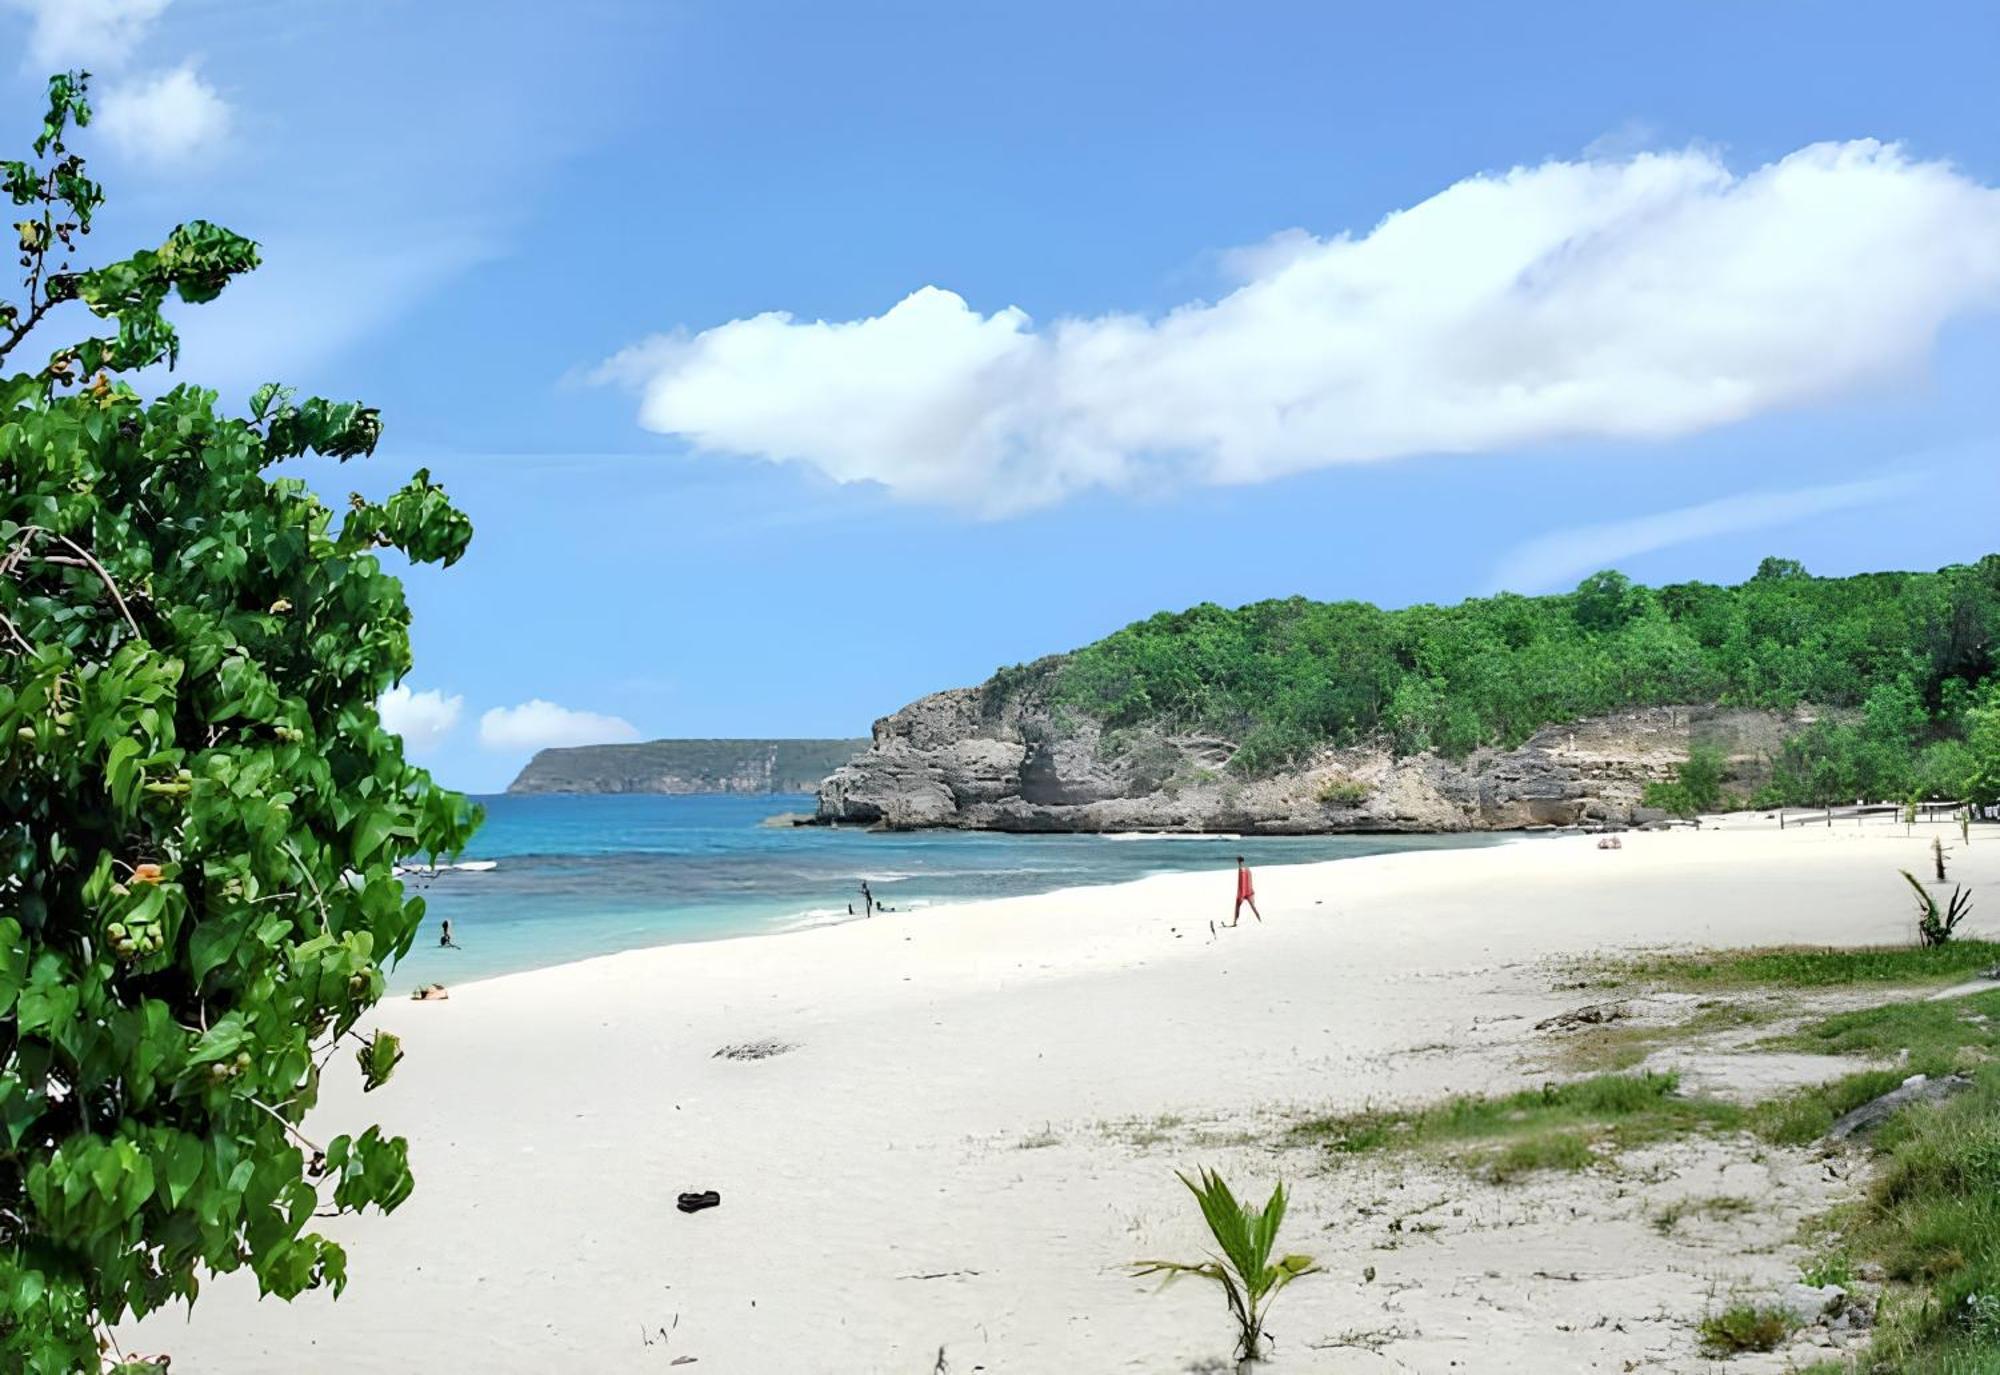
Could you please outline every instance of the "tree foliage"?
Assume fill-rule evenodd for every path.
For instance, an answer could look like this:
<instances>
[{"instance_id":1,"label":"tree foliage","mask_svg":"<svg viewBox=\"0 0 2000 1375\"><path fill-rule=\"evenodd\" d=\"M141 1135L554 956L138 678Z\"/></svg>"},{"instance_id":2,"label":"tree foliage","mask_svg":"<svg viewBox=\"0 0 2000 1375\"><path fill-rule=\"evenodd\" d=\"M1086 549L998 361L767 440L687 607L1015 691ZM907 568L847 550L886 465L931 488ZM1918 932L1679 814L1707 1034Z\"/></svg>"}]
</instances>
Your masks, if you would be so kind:
<instances>
[{"instance_id":1,"label":"tree foliage","mask_svg":"<svg viewBox=\"0 0 2000 1375\"><path fill-rule=\"evenodd\" d=\"M1321 747L1384 737L1400 751L1463 754L1481 746L1513 746L1550 724L1647 705L1706 703L1785 709L1805 704L1838 710L1775 762L1784 801L1950 794L1964 786L1969 710L1994 671L2000 636L2000 555L1970 566L1833 579L1812 577L1792 561L1767 559L1752 579L1735 587L1689 582L1650 590L1614 573L1596 573L1571 594L1534 597L1505 594L1446 607L1422 605L1391 612L1360 602L1268 601L1231 611L1209 604L1139 622L1073 654L1054 673L1049 695L1117 729L1140 726L1220 734L1240 742L1232 767L1254 774L1289 763Z\"/></svg>"},{"instance_id":2,"label":"tree foliage","mask_svg":"<svg viewBox=\"0 0 2000 1375\"><path fill-rule=\"evenodd\" d=\"M46 120L31 159L0 163L0 185L17 208L23 295L0 308L0 1369L61 1375L98 1367L105 1326L197 1294L201 1274L249 1268L263 1291L285 1297L347 1277L342 1248L310 1230L313 1217L398 1204L411 1189L404 1142L370 1127L315 1144L299 1128L345 1039L372 1089L401 1055L390 1036L358 1036L355 1023L383 992L383 970L409 948L424 910L395 877L399 860L459 850L477 814L404 759L373 704L410 666L407 604L376 551L450 565L465 551L471 526L423 472L381 504L354 497L340 519L299 480L271 470L297 455L366 456L381 432L374 410L260 388L243 417L220 414L215 393L181 384L148 401L123 375L176 361L178 341L163 306L207 301L259 261L255 244L205 221L178 226L159 247L75 269L103 194L67 141L90 118L81 75L52 79ZM87 314L103 324L24 365L16 358L62 320Z\"/></svg>"}]
</instances>

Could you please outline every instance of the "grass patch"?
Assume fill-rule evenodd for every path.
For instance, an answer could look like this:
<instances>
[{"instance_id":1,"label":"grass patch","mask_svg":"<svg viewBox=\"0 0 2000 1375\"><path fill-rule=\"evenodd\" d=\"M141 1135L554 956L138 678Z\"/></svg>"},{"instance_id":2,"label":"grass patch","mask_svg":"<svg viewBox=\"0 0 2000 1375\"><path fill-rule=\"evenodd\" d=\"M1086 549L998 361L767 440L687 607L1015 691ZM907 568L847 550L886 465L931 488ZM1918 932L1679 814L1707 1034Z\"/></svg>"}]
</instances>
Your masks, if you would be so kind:
<instances>
[{"instance_id":1,"label":"grass patch","mask_svg":"<svg viewBox=\"0 0 2000 1375\"><path fill-rule=\"evenodd\" d=\"M1751 1200L1740 1196L1716 1196L1679 1200L1664 1207L1652 1217L1653 1227L1663 1235L1671 1234L1686 1220L1696 1217L1716 1219L1738 1216L1751 1210L1754 1206Z\"/></svg>"},{"instance_id":2,"label":"grass patch","mask_svg":"<svg viewBox=\"0 0 2000 1375\"><path fill-rule=\"evenodd\" d=\"M1769 1352L1781 1345L1798 1327L1797 1319L1789 1311L1775 1306L1736 1303L1703 1319L1699 1329L1704 1353L1711 1356L1724 1357L1747 1352Z\"/></svg>"},{"instance_id":3,"label":"grass patch","mask_svg":"<svg viewBox=\"0 0 2000 1375\"><path fill-rule=\"evenodd\" d=\"M1762 1042L1759 1048L1902 1058L1895 1067L1863 1070L1826 1084L1806 1088L1754 1108L1749 1119L1752 1129L1773 1143L1805 1145L1823 1136L1839 1116L1895 1088L1912 1075L1939 1076L1985 1064L2000 1047L2000 992L1941 1002L1899 1002L1832 1015L1789 1034Z\"/></svg>"},{"instance_id":4,"label":"grass patch","mask_svg":"<svg viewBox=\"0 0 2000 1375\"><path fill-rule=\"evenodd\" d=\"M1664 984L1691 988L1772 985L1818 987L1863 984L1920 984L1965 979L2000 965L2000 941L1964 940L1933 948L1915 946L1833 947L1774 947L1743 950L1653 954L1599 964L1595 968L1607 977L1622 983Z\"/></svg>"},{"instance_id":5,"label":"grass patch","mask_svg":"<svg viewBox=\"0 0 2000 1375\"><path fill-rule=\"evenodd\" d=\"M1856 1278L1853 1260L1844 1252L1833 1252L1816 1258L1801 1269L1801 1282L1816 1289L1830 1285L1851 1288Z\"/></svg>"},{"instance_id":6,"label":"grass patch","mask_svg":"<svg viewBox=\"0 0 2000 1375\"><path fill-rule=\"evenodd\" d=\"M1912 1073L1939 1073L1978 1063L2000 1045L2000 990L1948 1001L1906 1001L1832 1015L1786 1035L1762 1042L1760 1048L1796 1050L1825 1054L1885 1057L1907 1052ZM1980 1054L1967 1057L1968 1049Z\"/></svg>"},{"instance_id":7,"label":"grass patch","mask_svg":"<svg viewBox=\"0 0 2000 1375\"><path fill-rule=\"evenodd\" d=\"M1880 1264L1891 1283L1864 1369L1891 1369L1911 1375L1986 1375L2000 1371L2000 1066L1985 1066L1974 1075L1974 1088L1941 1104L1907 1109L1876 1132L1877 1168L1872 1188L1850 1219L1844 1243L1847 1251Z\"/></svg>"},{"instance_id":8,"label":"grass patch","mask_svg":"<svg viewBox=\"0 0 2000 1375\"><path fill-rule=\"evenodd\" d=\"M1752 1130L1765 1139L1779 1145L1807 1145L1822 1138L1840 1116L1898 1087L1913 1071L1901 1069L1866 1070L1822 1085L1810 1086L1754 1107L1747 1120Z\"/></svg>"},{"instance_id":9,"label":"grass patch","mask_svg":"<svg viewBox=\"0 0 2000 1375\"><path fill-rule=\"evenodd\" d=\"M1599 1148L1622 1148L1690 1130L1735 1127L1743 1120L1741 1110L1713 1100L1679 1096L1675 1074L1604 1074L1502 1096L1461 1096L1416 1109L1381 1110L1311 1119L1294 1127L1293 1140L1347 1155L1386 1149L1426 1149L1441 1153L1497 1179L1513 1179L1541 1169L1583 1169L1596 1159Z\"/></svg>"},{"instance_id":10,"label":"grass patch","mask_svg":"<svg viewBox=\"0 0 2000 1375\"><path fill-rule=\"evenodd\" d=\"M1639 1025L1618 1023L1583 1028L1566 1035L1552 1062L1563 1070L1580 1073L1610 1073L1634 1068L1660 1046L1765 1023L1783 1014L1778 1009L1718 1000L1704 1003L1691 1017L1670 1025Z\"/></svg>"},{"instance_id":11,"label":"grass patch","mask_svg":"<svg viewBox=\"0 0 2000 1375\"><path fill-rule=\"evenodd\" d=\"M1577 1171L1589 1167L1597 1158L1587 1134L1573 1131L1549 1131L1518 1138L1494 1152L1475 1155L1472 1162L1493 1182L1506 1183L1540 1171Z\"/></svg>"}]
</instances>

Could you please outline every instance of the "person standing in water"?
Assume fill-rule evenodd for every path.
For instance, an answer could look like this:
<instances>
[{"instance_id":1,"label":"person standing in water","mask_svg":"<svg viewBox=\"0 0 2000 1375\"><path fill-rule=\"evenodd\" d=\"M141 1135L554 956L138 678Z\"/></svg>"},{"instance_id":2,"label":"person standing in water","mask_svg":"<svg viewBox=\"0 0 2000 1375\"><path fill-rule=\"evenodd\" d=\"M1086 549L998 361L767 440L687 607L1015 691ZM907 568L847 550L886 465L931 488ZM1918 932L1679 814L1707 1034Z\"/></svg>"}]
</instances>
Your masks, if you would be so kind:
<instances>
[{"instance_id":1,"label":"person standing in water","mask_svg":"<svg viewBox=\"0 0 2000 1375\"><path fill-rule=\"evenodd\" d=\"M1255 902L1254 886L1251 872L1243 856L1238 855L1236 859L1237 867L1237 887L1234 913L1230 925L1233 929L1240 921L1240 915L1244 905L1248 904L1253 914L1261 925L1261 915Z\"/></svg>"},{"instance_id":2,"label":"person standing in water","mask_svg":"<svg viewBox=\"0 0 2000 1375\"><path fill-rule=\"evenodd\" d=\"M451 921L447 918L442 921L441 934L439 944L441 948L459 949L453 937Z\"/></svg>"},{"instance_id":3,"label":"person standing in water","mask_svg":"<svg viewBox=\"0 0 2000 1375\"><path fill-rule=\"evenodd\" d=\"M868 882L865 878L860 884L860 890L864 903L864 916L872 917L875 906L875 901Z\"/></svg>"}]
</instances>

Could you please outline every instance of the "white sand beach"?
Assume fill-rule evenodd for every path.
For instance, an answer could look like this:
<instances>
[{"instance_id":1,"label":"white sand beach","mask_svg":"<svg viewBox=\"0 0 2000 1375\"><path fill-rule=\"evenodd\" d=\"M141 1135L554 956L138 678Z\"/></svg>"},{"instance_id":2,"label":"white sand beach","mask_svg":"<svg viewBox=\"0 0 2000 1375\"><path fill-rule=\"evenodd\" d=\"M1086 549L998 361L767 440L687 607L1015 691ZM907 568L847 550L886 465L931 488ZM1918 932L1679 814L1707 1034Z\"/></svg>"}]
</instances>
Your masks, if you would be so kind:
<instances>
[{"instance_id":1,"label":"white sand beach","mask_svg":"<svg viewBox=\"0 0 2000 1375\"><path fill-rule=\"evenodd\" d=\"M1592 995L1558 988L1557 958L1637 947L1900 942L1913 938L1903 867L1923 871L1933 830L1896 825L1778 830L1762 819L1698 832L1627 834L1618 852L1580 835L1260 871L1263 922L1210 935L1233 894L1231 874L1176 875L770 936L648 950L454 988L446 1003L386 1002L378 1019L405 1038L409 1055L388 1087L366 1098L340 1074L310 1128L322 1136L375 1121L409 1137L418 1190L396 1214L333 1223L351 1253L348 1293L260 1303L241 1275L209 1284L192 1323L170 1311L126 1334L140 1349L173 1351L176 1372L486 1372L1174 1372L1230 1370L1228 1317L1211 1287L1132 1279L1124 1265L1143 1256L1199 1257L1206 1237L1174 1170L1208 1162L1260 1197L1281 1174L1296 1191L1286 1241L1326 1264L1276 1305L1273 1372L1701 1370L1692 1324L1719 1297L1796 1278L1795 1222L1856 1185L1807 1153L1671 1142L1579 1174L1501 1187L1412 1162L1284 1147L1290 1114L1534 1085L1548 1076L1549 1038L1534 1023ZM1980 891L1972 927L2000 917L2000 837L1956 845L1952 875ZM1664 1202L1722 1194L1756 1198L1756 1212L1664 1232L1648 1219ZM722 1206L689 1217L674 1209L677 1193L717 1189ZM1784 1354L1733 1361L1731 1370L1786 1370ZM782 1053L734 1060L716 1052L759 1041ZM1775 1069L1779 1078L1838 1071L1811 1063Z\"/></svg>"}]
</instances>

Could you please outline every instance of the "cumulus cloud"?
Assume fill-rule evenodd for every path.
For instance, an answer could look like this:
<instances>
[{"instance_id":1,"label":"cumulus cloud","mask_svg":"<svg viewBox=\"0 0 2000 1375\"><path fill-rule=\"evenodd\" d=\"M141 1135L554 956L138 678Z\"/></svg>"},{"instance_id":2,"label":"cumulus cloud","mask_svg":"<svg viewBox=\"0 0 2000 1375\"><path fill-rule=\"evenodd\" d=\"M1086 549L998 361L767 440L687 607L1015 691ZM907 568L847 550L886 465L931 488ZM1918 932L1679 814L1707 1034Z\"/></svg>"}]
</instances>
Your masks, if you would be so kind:
<instances>
[{"instance_id":1,"label":"cumulus cloud","mask_svg":"<svg viewBox=\"0 0 2000 1375\"><path fill-rule=\"evenodd\" d=\"M414 692L406 685L397 685L383 694L377 701L377 710L384 728L402 737L407 750L414 754L434 749L457 725L463 706L463 697L458 695L447 697L437 690Z\"/></svg>"},{"instance_id":2,"label":"cumulus cloud","mask_svg":"<svg viewBox=\"0 0 2000 1375\"><path fill-rule=\"evenodd\" d=\"M163 165L180 164L220 143L230 129L230 107L196 71L190 62L174 69L112 88L102 99L96 121L113 145L127 156Z\"/></svg>"},{"instance_id":3,"label":"cumulus cloud","mask_svg":"<svg viewBox=\"0 0 2000 1375\"><path fill-rule=\"evenodd\" d=\"M78 66L103 67L123 63L167 6L170 0L4 0L5 7L28 15L32 22L26 53L29 67L43 71Z\"/></svg>"},{"instance_id":4,"label":"cumulus cloud","mask_svg":"<svg viewBox=\"0 0 2000 1375\"><path fill-rule=\"evenodd\" d=\"M1036 323L1015 307L984 315L951 291L925 286L879 315L852 321L803 321L781 311L639 342L600 366L595 377L637 389L641 424L714 453L807 464L842 482L877 481L901 496L1004 512L1057 501L1078 490L1171 480L1240 484L1333 464L1442 452L1471 453L1578 436L1652 440L1689 433L1894 375L1922 363L1944 321L2000 298L2000 194L1950 167L1868 140L1814 145L1739 176L1705 150L1550 163L1465 180L1353 237L1290 232L1224 257L1239 283L1219 300L1192 302L1157 318L1123 314Z\"/></svg>"},{"instance_id":5,"label":"cumulus cloud","mask_svg":"<svg viewBox=\"0 0 2000 1375\"><path fill-rule=\"evenodd\" d=\"M1767 492L1752 492L1646 516L1562 530L1522 543L1505 556L1490 582L1493 590L1533 593L1568 588L1586 574L1607 568L1633 556L1728 533L1743 533L1795 522L1820 514L1880 503L1911 489L1916 479L1906 476Z\"/></svg>"},{"instance_id":6,"label":"cumulus cloud","mask_svg":"<svg viewBox=\"0 0 2000 1375\"><path fill-rule=\"evenodd\" d=\"M479 720L480 745L491 750L519 751L566 746L637 741L639 730L622 718L566 708L543 699L532 699L515 707L488 709Z\"/></svg>"}]
</instances>

